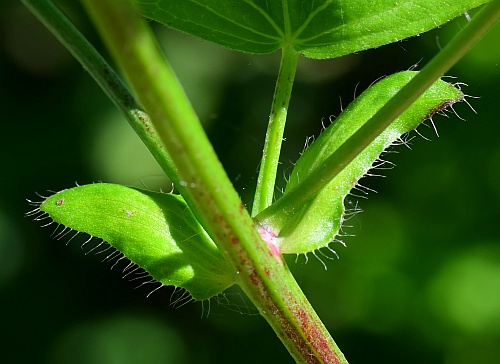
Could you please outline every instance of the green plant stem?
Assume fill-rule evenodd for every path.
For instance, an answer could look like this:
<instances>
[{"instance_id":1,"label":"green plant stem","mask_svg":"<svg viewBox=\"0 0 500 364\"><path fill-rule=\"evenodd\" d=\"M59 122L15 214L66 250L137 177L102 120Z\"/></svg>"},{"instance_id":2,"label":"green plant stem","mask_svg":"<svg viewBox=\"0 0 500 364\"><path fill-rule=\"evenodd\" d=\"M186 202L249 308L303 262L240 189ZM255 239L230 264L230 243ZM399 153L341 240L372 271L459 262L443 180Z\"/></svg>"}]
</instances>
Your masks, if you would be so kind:
<instances>
[{"instance_id":1,"label":"green plant stem","mask_svg":"<svg viewBox=\"0 0 500 364\"><path fill-rule=\"evenodd\" d=\"M223 169L195 114L173 72L163 56L147 24L136 12L133 2L124 0L85 0L84 3L112 54L135 91L141 104L149 114L178 171L182 184L188 187L184 190L191 198L187 200L193 210L197 210L207 230L235 270L239 284L275 331L296 361L302 363L347 363L293 278L281 256L263 242L249 215Z\"/></svg>"},{"instance_id":2,"label":"green plant stem","mask_svg":"<svg viewBox=\"0 0 500 364\"><path fill-rule=\"evenodd\" d=\"M179 178L174 165L147 114L143 111L121 79L111 67L76 28L60 9L48 0L22 0L23 4L31 11L72 54L90 74L106 94L123 114L129 123L147 147L166 174L173 183L178 184Z\"/></svg>"},{"instance_id":3,"label":"green plant stem","mask_svg":"<svg viewBox=\"0 0 500 364\"><path fill-rule=\"evenodd\" d=\"M269 207L255 217L256 221L264 223L279 211L292 215L312 198L327 184L334 178L374 140L429 87L463 57L478 40L491 28L500 17L500 0L494 0L486 5L459 34L451 40L419 73L386 104L361 128L306 178L293 189Z\"/></svg>"},{"instance_id":4,"label":"green plant stem","mask_svg":"<svg viewBox=\"0 0 500 364\"><path fill-rule=\"evenodd\" d=\"M274 95L265 142L252 210L252 217L272 204L274 195L276 178L287 114L290 99L298 61L299 55L290 45L286 45L282 49L281 61L275 89Z\"/></svg>"}]
</instances>

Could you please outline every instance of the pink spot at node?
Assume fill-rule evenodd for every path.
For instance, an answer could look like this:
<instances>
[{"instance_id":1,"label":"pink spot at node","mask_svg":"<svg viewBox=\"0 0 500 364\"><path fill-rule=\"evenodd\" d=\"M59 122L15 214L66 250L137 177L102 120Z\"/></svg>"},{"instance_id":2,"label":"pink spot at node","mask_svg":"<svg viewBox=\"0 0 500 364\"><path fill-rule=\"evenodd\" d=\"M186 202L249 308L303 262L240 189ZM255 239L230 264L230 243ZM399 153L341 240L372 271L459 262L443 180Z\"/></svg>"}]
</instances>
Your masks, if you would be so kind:
<instances>
[{"instance_id":1,"label":"pink spot at node","mask_svg":"<svg viewBox=\"0 0 500 364\"><path fill-rule=\"evenodd\" d=\"M274 232L270 231L265 228L259 228L259 232L261 236L261 237L267 244L269 248L272 255L275 256L280 257L281 255L279 246L275 244L275 241L277 236Z\"/></svg>"}]
</instances>

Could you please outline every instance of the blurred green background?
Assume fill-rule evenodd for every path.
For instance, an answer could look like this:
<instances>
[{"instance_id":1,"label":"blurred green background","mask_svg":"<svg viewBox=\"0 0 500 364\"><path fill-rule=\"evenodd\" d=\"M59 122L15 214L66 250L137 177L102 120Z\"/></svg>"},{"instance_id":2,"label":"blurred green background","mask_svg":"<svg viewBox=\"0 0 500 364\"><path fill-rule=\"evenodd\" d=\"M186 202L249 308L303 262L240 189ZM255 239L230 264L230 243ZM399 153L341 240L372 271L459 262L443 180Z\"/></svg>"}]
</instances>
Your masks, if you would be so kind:
<instances>
[{"instance_id":1,"label":"blurred green background","mask_svg":"<svg viewBox=\"0 0 500 364\"><path fill-rule=\"evenodd\" d=\"M172 288L163 288L146 297L155 288L121 279L121 270L101 261L103 256L85 255L77 240L51 239L52 228L44 228L22 215L31 209L25 199L42 200L35 193L43 195L79 184L101 181L166 190L171 186L135 135L90 77L19 2L10 0L0 2L0 99L2 126L0 194L0 324L3 334L0 343L1 363L72 363L79 364L146 363L287 363L292 361L270 328L237 290L209 303L190 303L175 309L171 304ZM346 248L337 243L332 245L341 259L325 260L328 270L312 255L291 257L289 266L350 363L497 363L500 356L500 116L500 25L448 74L469 85L462 90L478 99L468 98L478 115L463 103L454 108L464 120L435 116L440 137L424 125L418 130L433 142L417 136L412 142L412 150L399 145L388 157L398 167L381 173L388 178L365 178L362 183L379 192L366 199L349 198L349 203L365 210L348 221ZM202 120L229 175L247 205L251 202L280 55L255 56L233 52L157 26L158 36ZM301 60L289 113L280 176L287 175L302 149L307 136L318 135L323 120L325 124L376 78L413 67L420 68L467 23L465 16L436 30L403 42L333 60ZM79 27L100 49L101 44L77 1L59 2Z\"/></svg>"}]
</instances>

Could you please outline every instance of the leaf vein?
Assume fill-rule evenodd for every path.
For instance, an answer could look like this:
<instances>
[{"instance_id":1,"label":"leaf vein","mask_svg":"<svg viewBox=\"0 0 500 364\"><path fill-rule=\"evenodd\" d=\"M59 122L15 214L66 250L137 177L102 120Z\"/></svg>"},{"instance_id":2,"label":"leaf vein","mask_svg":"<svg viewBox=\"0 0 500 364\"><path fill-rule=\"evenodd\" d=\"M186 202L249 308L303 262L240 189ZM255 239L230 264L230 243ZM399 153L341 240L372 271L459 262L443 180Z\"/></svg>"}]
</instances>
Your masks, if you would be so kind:
<instances>
[{"instance_id":1,"label":"leaf vein","mask_svg":"<svg viewBox=\"0 0 500 364\"><path fill-rule=\"evenodd\" d=\"M276 23L262 7L258 6L254 1L250 0L244 0L245 2L251 6L262 15L275 30L280 37L281 39L284 35L282 30Z\"/></svg>"},{"instance_id":2,"label":"leaf vein","mask_svg":"<svg viewBox=\"0 0 500 364\"><path fill-rule=\"evenodd\" d=\"M372 31L362 24L373 23L382 24L384 19L390 18L395 15L401 18L401 7L394 7L392 8L386 9L381 13L371 14L360 19L358 19L357 24L344 24L324 31L307 38L300 39L296 39L296 42L300 44L307 44L307 46L312 46L311 42L313 40L329 34L334 33L339 30L344 34L346 28L352 29L347 33L353 33L357 27L359 30L361 25L363 28L363 32L365 35L373 35ZM405 4L408 9L407 12L410 13L415 11L414 7L418 7L429 12L429 9L421 5L411 3L413 4ZM331 45L330 42L322 42L313 45L317 47ZM383 32L388 30L384 29L376 30L375 33ZM368 19L380 19L377 23ZM431 17L430 17L434 24L437 22Z\"/></svg>"},{"instance_id":3,"label":"leaf vein","mask_svg":"<svg viewBox=\"0 0 500 364\"><path fill-rule=\"evenodd\" d=\"M320 12L326 9L329 5L333 3L333 0L326 0L323 5L317 7L317 8L310 12L309 16L307 17L300 27L298 27L293 36L294 39L297 39L300 35L307 27L311 22L314 17Z\"/></svg>"},{"instance_id":4,"label":"leaf vein","mask_svg":"<svg viewBox=\"0 0 500 364\"><path fill-rule=\"evenodd\" d=\"M194 0L188 0L190 1L194 4L199 6L210 12L231 24L254 33L261 36L277 41L278 41L282 40L278 37L275 37L265 33L261 32L256 29L246 26L226 16L225 16L207 5ZM220 33L228 35L227 33L220 32ZM238 37L238 38L243 39L243 38ZM201 24L196 24L199 25ZM266 43L261 43L264 44Z\"/></svg>"}]
</instances>

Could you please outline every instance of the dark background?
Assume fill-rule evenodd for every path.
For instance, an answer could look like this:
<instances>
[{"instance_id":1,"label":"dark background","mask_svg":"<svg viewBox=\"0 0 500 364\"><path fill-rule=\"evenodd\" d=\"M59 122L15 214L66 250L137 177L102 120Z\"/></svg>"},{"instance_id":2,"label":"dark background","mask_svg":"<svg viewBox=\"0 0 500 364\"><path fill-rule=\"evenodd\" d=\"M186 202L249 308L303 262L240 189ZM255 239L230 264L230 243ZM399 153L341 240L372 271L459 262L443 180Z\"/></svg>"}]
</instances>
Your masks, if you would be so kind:
<instances>
[{"instance_id":1,"label":"dark background","mask_svg":"<svg viewBox=\"0 0 500 364\"><path fill-rule=\"evenodd\" d=\"M25 199L40 201L37 192L43 195L79 184L101 181L168 190L170 185L131 129L85 71L17 1L2 1L0 7L0 101L2 126L0 194L0 361L4 363L257 363L293 362L273 332L240 293L233 290L209 303L189 303L177 309L170 304L172 288L163 288L146 297L153 287L130 282L98 256L84 254L78 241L54 240L49 236L53 230L22 216L31 209ZM500 117L500 29L499 25L448 74L469 85L463 91L480 99L468 98L477 115L464 103L454 108L464 121L455 116L434 118L441 137L423 125L418 130L433 142L417 137L412 141L412 151L400 145L388 158L398 166L382 173L388 178L365 178L362 183L379 192L358 203L364 212L350 219L345 249L338 243L332 245L341 259L325 260L328 270L313 255L290 258L290 266L304 291L351 363L496 363L500 354ZM158 37L193 102L231 179L247 204L251 202L280 55L255 56L233 52L157 26ZM418 70L467 23L465 16L439 29L403 42L333 60L318 61L301 58L289 114L280 175L286 175L302 149L307 136L319 134L322 123L348 103L375 79L417 65ZM72 0L62 4L75 23L98 47L102 47L84 13Z\"/></svg>"}]
</instances>

